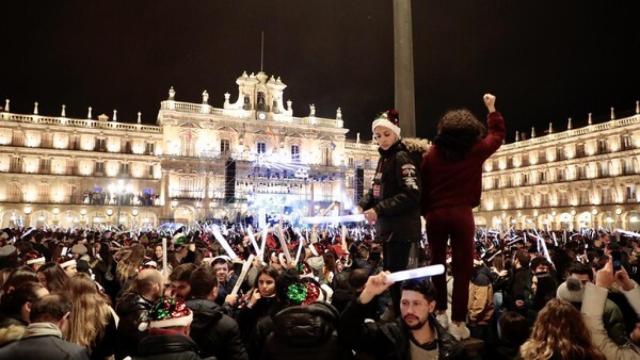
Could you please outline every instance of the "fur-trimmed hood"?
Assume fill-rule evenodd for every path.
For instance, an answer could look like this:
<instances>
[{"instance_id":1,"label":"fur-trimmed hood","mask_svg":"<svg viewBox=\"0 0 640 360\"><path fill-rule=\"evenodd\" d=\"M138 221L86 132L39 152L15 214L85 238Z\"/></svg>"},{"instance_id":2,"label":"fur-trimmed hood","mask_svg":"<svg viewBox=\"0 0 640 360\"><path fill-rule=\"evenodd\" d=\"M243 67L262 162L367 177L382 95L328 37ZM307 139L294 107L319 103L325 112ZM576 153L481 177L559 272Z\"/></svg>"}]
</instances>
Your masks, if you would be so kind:
<instances>
[{"instance_id":1,"label":"fur-trimmed hood","mask_svg":"<svg viewBox=\"0 0 640 360\"><path fill-rule=\"evenodd\" d=\"M420 152L422 153L427 152L431 145L430 141L426 139L414 138L403 138L401 141L405 146L409 152Z\"/></svg>"},{"instance_id":2,"label":"fur-trimmed hood","mask_svg":"<svg viewBox=\"0 0 640 360\"><path fill-rule=\"evenodd\" d=\"M26 331L26 327L19 325L11 325L7 327L0 329L0 346L3 346L8 343L18 340L22 338Z\"/></svg>"},{"instance_id":3,"label":"fur-trimmed hood","mask_svg":"<svg viewBox=\"0 0 640 360\"><path fill-rule=\"evenodd\" d=\"M431 144L428 140L424 139L414 138L404 138L400 141L404 146L408 152L416 167L420 167L422 161L422 157L426 154L431 146Z\"/></svg>"}]
</instances>

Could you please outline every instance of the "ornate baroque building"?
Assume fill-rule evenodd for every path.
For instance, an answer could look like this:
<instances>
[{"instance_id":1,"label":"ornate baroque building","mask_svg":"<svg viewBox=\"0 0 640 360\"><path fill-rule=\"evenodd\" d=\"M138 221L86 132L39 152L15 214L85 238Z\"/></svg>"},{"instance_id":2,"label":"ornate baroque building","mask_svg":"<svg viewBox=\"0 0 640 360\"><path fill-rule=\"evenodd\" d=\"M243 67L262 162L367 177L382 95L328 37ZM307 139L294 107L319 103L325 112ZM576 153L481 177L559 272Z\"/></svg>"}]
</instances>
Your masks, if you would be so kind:
<instances>
[{"instance_id":1,"label":"ornate baroque building","mask_svg":"<svg viewBox=\"0 0 640 360\"><path fill-rule=\"evenodd\" d=\"M577 229L588 227L612 229L617 228L640 230L640 127L640 106L636 103L636 114L616 120L613 107L611 111L610 120L604 123L593 124L589 113L588 126L573 130L569 118L566 131L554 133L551 123L545 136L536 137L534 128L529 139L517 141L520 134L516 134L516 142L504 145L484 165L482 202L475 214L477 224L500 229L521 228Z\"/></svg>"},{"instance_id":2,"label":"ornate baroque building","mask_svg":"<svg viewBox=\"0 0 640 360\"><path fill-rule=\"evenodd\" d=\"M350 208L371 180L378 155L376 146L368 143L347 140L339 107L335 119L316 117L314 105L310 105L309 115L301 118L293 116L292 101L283 102L283 91L287 86L279 79L261 72L255 75L243 73L237 80L238 96L234 103L226 93L223 108L216 108L209 104L209 94L204 90L201 103L177 102L175 91L171 87L168 99L161 102L156 126L142 124L140 112L136 124L118 122L116 110L111 118L102 114L94 121L90 107L86 119L66 118L64 104L60 117L41 116L35 103L33 114L26 115L11 113L9 99L0 113L0 220L3 227L12 225L39 226L77 226L121 223L126 226L158 225L163 220L186 223L213 217L233 216L237 213L255 212L263 208L268 212L310 215L336 201L344 208Z\"/></svg>"}]
</instances>

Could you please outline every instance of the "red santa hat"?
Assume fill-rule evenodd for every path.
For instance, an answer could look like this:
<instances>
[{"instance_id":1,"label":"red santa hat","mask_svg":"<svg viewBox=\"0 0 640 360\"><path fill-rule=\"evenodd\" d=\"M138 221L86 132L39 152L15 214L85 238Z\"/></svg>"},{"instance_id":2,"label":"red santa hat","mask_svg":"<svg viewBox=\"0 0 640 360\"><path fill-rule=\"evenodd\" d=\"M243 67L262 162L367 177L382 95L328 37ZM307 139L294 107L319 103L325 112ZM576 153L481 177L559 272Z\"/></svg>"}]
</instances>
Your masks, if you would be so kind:
<instances>
[{"instance_id":1,"label":"red santa hat","mask_svg":"<svg viewBox=\"0 0 640 360\"><path fill-rule=\"evenodd\" d=\"M399 126L399 114L394 108L383 113L374 120L371 128L374 133L376 127L382 127L386 128L390 130L399 138L401 134L401 130Z\"/></svg>"}]
</instances>

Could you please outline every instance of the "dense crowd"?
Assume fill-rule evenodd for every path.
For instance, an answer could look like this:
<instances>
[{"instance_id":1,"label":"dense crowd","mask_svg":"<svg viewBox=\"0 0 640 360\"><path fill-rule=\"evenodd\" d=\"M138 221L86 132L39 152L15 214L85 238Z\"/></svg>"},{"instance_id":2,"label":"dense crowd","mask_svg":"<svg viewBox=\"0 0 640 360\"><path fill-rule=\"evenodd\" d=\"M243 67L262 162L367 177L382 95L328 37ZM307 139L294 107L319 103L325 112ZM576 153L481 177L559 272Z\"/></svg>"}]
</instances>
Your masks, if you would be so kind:
<instances>
[{"instance_id":1,"label":"dense crowd","mask_svg":"<svg viewBox=\"0 0 640 360\"><path fill-rule=\"evenodd\" d=\"M473 338L483 340L485 346L475 351L447 332L447 318L435 314L435 290L428 278L404 281L399 314L394 312L382 264L383 253L369 227L296 229L278 225L252 235L244 226L221 226L220 232L206 224L196 228L155 231L4 229L0 234L0 358L20 359L125 359L219 359L476 358L499 359L592 358L640 358L640 323L636 314L640 313L639 265L640 239L636 234L601 231L564 232L511 231L503 233L481 230L476 235L476 256L469 292L467 325ZM437 346L416 347L411 329L423 321L429 321ZM424 238L413 260L419 267L430 264L430 247ZM427 305L425 312L419 312L421 302Z\"/></svg>"}]
</instances>

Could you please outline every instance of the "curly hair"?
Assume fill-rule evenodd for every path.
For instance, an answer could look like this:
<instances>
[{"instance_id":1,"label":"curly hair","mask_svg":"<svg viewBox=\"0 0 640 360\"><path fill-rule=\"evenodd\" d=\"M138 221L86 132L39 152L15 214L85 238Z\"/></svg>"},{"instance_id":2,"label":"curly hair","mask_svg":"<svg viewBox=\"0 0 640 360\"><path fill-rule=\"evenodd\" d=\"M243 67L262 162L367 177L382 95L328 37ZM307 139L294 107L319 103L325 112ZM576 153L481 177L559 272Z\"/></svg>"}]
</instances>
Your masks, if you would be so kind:
<instances>
[{"instance_id":1,"label":"curly hair","mask_svg":"<svg viewBox=\"0 0 640 360\"><path fill-rule=\"evenodd\" d=\"M551 299L538 314L530 337L520 348L520 354L523 359L530 360L545 360L554 357L564 359L585 359L604 360L605 356L593 344L590 333L584 322L581 313L570 303L559 299Z\"/></svg>"},{"instance_id":2,"label":"curly hair","mask_svg":"<svg viewBox=\"0 0 640 360\"><path fill-rule=\"evenodd\" d=\"M463 158L475 143L484 137L487 131L483 124L468 110L464 109L459 109L455 110L451 110L444 114L438 123L437 128L438 134L435 139L434 142L439 149L443 151L444 155L447 160L455 160Z\"/></svg>"}]
</instances>

